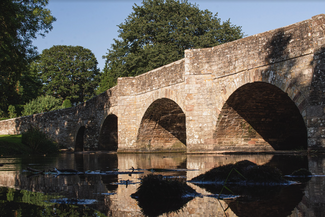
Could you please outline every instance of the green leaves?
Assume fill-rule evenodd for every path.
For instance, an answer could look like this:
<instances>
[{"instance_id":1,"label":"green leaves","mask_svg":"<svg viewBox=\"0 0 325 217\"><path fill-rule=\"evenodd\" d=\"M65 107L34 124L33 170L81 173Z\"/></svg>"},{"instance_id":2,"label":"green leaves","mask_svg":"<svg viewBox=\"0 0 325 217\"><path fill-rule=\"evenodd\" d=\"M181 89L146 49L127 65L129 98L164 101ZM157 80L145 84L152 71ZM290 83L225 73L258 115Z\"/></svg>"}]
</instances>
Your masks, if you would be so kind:
<instances>
[{"instance_id":1,"label":"green leaves","mask_svg":"<svg viewBox=\"0 0 325 217\"><path fill-rule=\"evenodd\" d=\"M52 29L52 24L55 20L50 11L45 8L48 2L47 0L26 0L22 1L2 0L0 2L0 109L6 110L9 104L18 104L19 98L17 91L18 82L24 72L28 70L28 65L37 55L36 47L32 46L32 40L36 38L38 34L43 36Z\"/></svg>"},{"instance_id":2,"label":"green leaves","mask_svg":"<svg viewBox=\"0 0 325 217\"><path fill-rule=\"evenodd\" d=\"M41 113L59 109L63 108L61 106L62 102L60 99L56 99L55 97L46 95L48 96L40 96L35 99L30 101L30 102L25 105L24 104L24 109L22 113L23 116L26 116L38 113Z\"/></svg>"},{"instance_id":3,"label":"green leaves","mask_svg":"<svg viewBox=\"0 0 325 217\"><path fill-rule=\"evenodd\" d=\"M31 126L27 131L22 133L22 143L28 146L35 151L41 154L51 154L56 153L58 152L58 148L57 144L53 142L51 138L44 132L42 132L39 128Z\"/></svg>"},{"instance_id":4,"label":"green leaves","mask_svg":"<svg viewBox=\"0 0 325 217\"><path fill-rule=\"evenodd\" d=\"M63 101L62 108L68 108L72 107L71 101L67 99L68 100L65 100Z\"/></svg>"},{"instance_id":5,"label":"green leaves","mask_svg":"<svg viewBox=\"0 0 325 217\"><path fill-rule=\"evenodd\" d=\"M196 6L186 1L166 0L144 0L141 6L134 4L133 11L124 22L119 25L119 40L115 40L115 42L109 50L106 56L106 63L104 71L105 77L108 73L114 77L115 81L117 77L130 76L135 76L183 58L185 49L210 47L241 38L243 34L240 27L231 24L229 20L222 23L218 17L207 10L203 11Z\"/></svg>"},{"instance_id":6,"label":"green leaves","mask_svg":"<svg viewBox=\"0 0 325 217\"><path fill-rule=\"evenodd\" d=\"M98 85L99 79L99 71L97 67L97 61L93 53L88 49L78 46L71 46L57 45L59 46L54 46L49 49L43 50L39 63L38 68L40 72L40 77L43 84L43 89L44 93L63 100L68 99L73 103L82 102L89 99L94 96L94 91Z\"/></svg>"},{"instance_id":7,"label":"green leaves","mask_svg":"<svg viewBox=\"0 0 325 217\"><path fill-rule=\"evenodd\" d=\"M14 118L17 117L16 110L15 106L11 105L9 105L8 109L8 113L10 118Z\"/></svg>"}]
</instances>

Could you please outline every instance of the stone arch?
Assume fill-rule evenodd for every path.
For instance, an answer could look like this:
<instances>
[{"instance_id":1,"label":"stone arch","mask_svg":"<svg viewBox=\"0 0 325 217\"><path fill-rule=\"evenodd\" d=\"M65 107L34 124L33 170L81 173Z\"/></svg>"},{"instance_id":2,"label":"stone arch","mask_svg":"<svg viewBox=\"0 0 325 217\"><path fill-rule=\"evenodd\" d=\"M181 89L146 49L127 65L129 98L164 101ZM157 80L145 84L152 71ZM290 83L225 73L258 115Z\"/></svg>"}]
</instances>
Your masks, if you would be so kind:
<instances>
[{"instance_id":1,"label":"stone arch","mask_svg":"<svg viewBox=\"0 0 325 217\"><path fill-rule=\"evenodd\" d=\"M84 138L85 130L85 126L80 126L77 133L75 140L75 151L83 151L84 149Z\"/></svg>"},{"instance_id":2,"label":"stone arch","mask_svg":"<svg viewBox=\"0 0 325 217\"><path fill-rule=\"evenodd\" d=\"M236 74L222 78L217 79L215 84L217 92L221 92L221 95L218 95L217 106L219 112L224 104L234 92L244 85L251 83L258 82L264 82L273 85L281 90L286 93L295 104L298 108L302 115L306 111L308 95L308 91L304 91L309 87L301 80L299 72L295 76L289 75L286 73L277 73L277 70L282 71L278 68L274 67L263 67L259 69L250 70L245 72ZM290 69L281 69L285 71L290 71Z\"/></svg>"},{"instance_id":3,"label":"stone arch","mask_svg":"<svg viewBox=\"0 0 325 217\"><path fill-rule=\"evenodd\" d=\"M146 98L144 102L140 107L140 114L139 117L142 118L137 120L138 127L139 126L145 113L149 107L153 103L158 99L160 99L164 98L169 99L173 101L184 111L184 104L182 98L178 93L177 91L174 91L168 88L166 88L158 90L151 94Z\"/></svg>"},{"instance_id":4,"label":"stone arch","mask_svg":"<svg viewBox=\"0 0 325 217\"><path fill-rule=\"evenodd\" d=\"M113 114L109 114L104 120L102 124L100 129L99 140L98 139L99 143L98 149L101 150L113 151L117 151L118 145L118 118L117 116Z\"/></svg>"},{"instance_id":5,"label":"stone arch","mask_svg":"<svg viewBox=\"0 0 325 217\"><path fill-rule=\"evenodd\" d=\"M274 85L264 82L248 83L240 87L230 95L221 110L217 121L216 128L213 136L216 142L215 150L255 151L289 150L296 149L307 149L307 129L299 109L291 98L283 91Z\"/></svg>"},{"instance_id":6,"label":"stone arch","mask_svg":"<svg viewBox=\"0 0 325 217\"><path fill-rule=\"evenodd\" d=\"M154 101L147 109L143 116L138 130L137 141L137 147L143 150L148 151L186 151L186 118L185 114L179 105L174 101L170 99L166 98L161 98Z\"/></svg>"}]
</instances>

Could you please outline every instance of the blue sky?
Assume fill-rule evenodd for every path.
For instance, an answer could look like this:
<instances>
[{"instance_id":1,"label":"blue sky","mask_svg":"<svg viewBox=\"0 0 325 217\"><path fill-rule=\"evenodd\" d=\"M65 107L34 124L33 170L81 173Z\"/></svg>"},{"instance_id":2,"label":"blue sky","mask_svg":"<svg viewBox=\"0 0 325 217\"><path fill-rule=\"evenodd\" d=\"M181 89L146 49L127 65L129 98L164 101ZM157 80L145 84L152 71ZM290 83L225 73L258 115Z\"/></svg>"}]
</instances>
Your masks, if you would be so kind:
<instances>
[{"instance_id":1,"label":"blue sky","mask_svg":"<svg viewBox=\"0 0 325 217\"><path fill-rule=\"evenodd\" d=\"M56 17L57 21L53 23L53 30L43 38L41 36L36 39L33 44L38 47L39 54L43 49L47 49L55 45L65 45L82 46L91 50L95 55L99 63L98 66L102 71L105 61L102 57L114 42L112 38L118 38L118 29L117 25L123 22L132 11L133 4L141 5L142 0L50 0L47 8L52 11L52 15ZM252 0L248 1L242 0L189 0L192 4L196 3L202 11L206 9L214 13L218 13L218 17L223 21L230 19L231 23L242 27L243 32L248 36L260 33L285 26L308 19L317 14L325 13L325 2L318 0L308 0L304 1L292 0L278 0L274 1L260 0Z\"/></svg>"}]
</instances>

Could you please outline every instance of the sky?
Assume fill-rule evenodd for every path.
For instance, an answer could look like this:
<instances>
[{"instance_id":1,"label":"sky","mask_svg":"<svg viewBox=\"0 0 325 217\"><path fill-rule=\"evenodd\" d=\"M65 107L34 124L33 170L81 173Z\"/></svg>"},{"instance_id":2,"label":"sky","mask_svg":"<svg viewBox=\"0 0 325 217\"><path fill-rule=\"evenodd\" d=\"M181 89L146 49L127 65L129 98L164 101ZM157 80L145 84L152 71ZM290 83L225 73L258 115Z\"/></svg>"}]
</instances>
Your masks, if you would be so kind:
<instances>
[{"instance_id":1,"label":"sky","mask_svg":"<svg viewBox=\"0 0 325 217\"><path fill-rule=\"evenodd\" d=\"M96 56L100 70L104 69L105 61L101 56L106 55L107 51L118 37L118 25L124 22L128 15L132 13L134 4L142 5L142 0L49 0L47 8L51 10L53 16L58 20L53 23L53 29L43 39L40 35L33 43L38 49L39 54L45 49L49 49L54 45L64 45L81 46L91 50ZM310 18L319 14L325 13L325 1L319 0L227 0L188 0L189 3L196 4L202 10L209 9L213 14L218 13L218 17L223 21L230 19L231 23L241 27L246 36L249 36L293 24Z\"/></svg>"}]
</instances>

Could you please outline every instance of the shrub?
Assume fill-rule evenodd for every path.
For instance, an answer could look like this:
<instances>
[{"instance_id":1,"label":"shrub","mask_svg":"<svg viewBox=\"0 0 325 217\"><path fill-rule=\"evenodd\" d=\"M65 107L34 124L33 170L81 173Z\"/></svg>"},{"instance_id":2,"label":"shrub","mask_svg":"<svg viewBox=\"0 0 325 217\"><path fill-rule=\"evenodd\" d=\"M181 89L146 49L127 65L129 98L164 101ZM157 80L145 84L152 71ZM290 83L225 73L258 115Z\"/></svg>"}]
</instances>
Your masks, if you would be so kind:
<instances>
[{"instance_id":1,"label":"shrub","mask_svg":"<svg viewBox=\"0 0 325 217\"><path fill-rule=\"evenodd\" d=\"M63 101L62 107L64 108L68 108L72 107L72 104L70 100L68 99L67 99Z\"/></svg>"},{"instance_id":2,"label":"shrub","mask_svg":"<svg viewBox=\"0 0 325 217\"><path fill-rule=\"evenodd\" d=\"M2 119L6 117L6 115L4 111L0 109L0 119Z\"/></svg>"},{"instance_id":3,"label":"shrub","mask_svg":"<svg viewBox=\"0 0 325 217\"><path fill-rule=\"evenodd\" d=\"M63 108L61 106L62 103L61 100L56 98L52 96L46 95L48 96L40 96L33 100L32 100L24 106L24 109L22 113L23 116L31 115L33 114L46 112L55 110Z\"/></svg>"},{"instance_id":4,"label":"shrub","mask_svg":"<svg viewBox=\"0 0 325 217\"><path fill-rule=\"evenodd\" d=\"M22 143L28 146L35 151L41 154L45 154L54 153L58 152L58 145L51 140L46 134L35 127L30 127L27 132L23 133L22 136Z\"/></svg>"},{"instance_id":5,"label":"shrub","mask_svg":"<svg viewBox=\"0 0 325 217\"><path fill-rule=\"evenodd\" d=\"M13 105L9 105L8 110L8 114L10 118L14 118L17 117L16 110L15 106Z\"/></svg>"}]
</instances>

